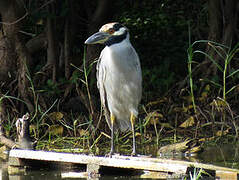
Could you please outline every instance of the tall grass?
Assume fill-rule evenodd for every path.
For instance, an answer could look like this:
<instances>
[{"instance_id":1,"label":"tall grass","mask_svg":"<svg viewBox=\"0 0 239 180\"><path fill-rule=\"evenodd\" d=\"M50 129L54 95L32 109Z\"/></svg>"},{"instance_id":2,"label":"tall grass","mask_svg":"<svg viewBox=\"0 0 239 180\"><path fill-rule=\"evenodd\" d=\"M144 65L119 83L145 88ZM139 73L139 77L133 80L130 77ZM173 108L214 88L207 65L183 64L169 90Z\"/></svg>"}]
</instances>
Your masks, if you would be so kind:
<instances>
[{"instance_id":1,"label":"tall grass","mask_svg":"<svg viewBox=\"0 0 239 180\"><path fill-rule=\"evenodd\" d=\"M88 109L89 113L88 122L83 124L88 124L88 126L87 130L92 130L93 133L87 137L88 144L90 144L89 142L91 137L94 132L95 129L92 129L93 118L95 111L94 113L93 101L91 96L90 89L89 76L91 72L93 65L98 61L93 61L91 64L87 65L86 60L86 47L84 48L83 61L83 69L79 69L81 68L75 66L72 64L70 64L80 72L83 73L83 78L80 78L80 80L83 84L85 87L87 99L86 98L84 103L89 103L89 107ZM101 135L92 143L94 144L90 146L90 149L98 142L101 137ZM78 127L81 126L83 125L78 125ZM87 104L84 105L88 106ZM76 128L75 126L74 128Z\"/></svg>"},{"instance_id":2,"label":"tall grass","mask_svg":"<svg viewBox=\"0 0 239 180\"><path fill-rule=\"evenodd\" d=\"M228 94L234 90L237 86L235 85L228 89L228 79L235 75L239 72L239 69L235 70L236 71L229 72L229 66L234 57L239 51L239 43L236 44L234 48L228 47L222 44L207 40L202 40L196 41L191 44L190 39L189 42L189 47L187 51L188 55L188 70L190 86L190 90L194 109L194 112L196 112L195 97L194 99L193 89L192 68L193 59L195 54L201 54L206 56L217 68L222 74L221 84L211 80L208 81L214 85L215 85L221 89L222 89L222 98L226 103L226 98ZM222 66L213 56L203 51L199 50L194 50L194 47L198 44L204 44L208 45L213 48L214 52L216 53L217 57L221 58L222 62Z\"/></svg>"},{"instance_id":3,"label":"tall grass","mask_svg":"<svg viewBox=\"0 0 239 180\"><path fill-rule=\"evenodd\" d=\"M188 60L187 58L188 64L188 69L189 79L190 89L190 93L192 100L193 107L194 109L194 113L196 113L196 107L194 95L193 83L192 72L193 54L194 56L193 48L193 44L191 42L191 36L190 25L189 27L189 46L187 50Z\"/></svg>"},{"instance_id":4,"label":"tall grass","mask_svg":"<svg viewBox=\"0 0 239 180\"><path fill-rule=\"evenodd\" d=\"M202 169L198 170L197 168L194 168L193 175L191 172L189 173L190 177L190 180L199 180L201 178L204 171Z\"/></svg>"},{"instance_id":5,"label":"tall grass","mask_svg":"<svg viewBox=\"0 0 239 180\"><path fill-rule=\"evenodd\" d=\"M205 55L210 60L215 64L218 69L223 75L222 82L224 83L220 84L213 82L213 83L218 85L223 91L222 97L224 101L226 101L226 97L232 90L236 88L236 86L232 86L228 91L227 88L227 79L228 79L234 75L239 72L239 69L236 70L230 73L228 68L233 58L239 51L239 43L238 43L233 47L235 48L228 47L222 44L207 40L202 40L200 41L196 41L192 44L194 45L198 43L206 43L211 47L212 47L215 52L223 61L223 65L219 65L221 64L218 62L210 55L209 54L199 50L194 51L195 54L198 53Z\"/></svg>"},{"instance_id":6,"label":"tall grass","mask_svg":"<svg viewBox=\"0 0 239 180\"><path fill-rule=\"evenodd\" d=\"M5 112L5 113L9 114L8 115L7 119L0 119L1 126L2 124L4 129L5 129L6 133L6 134L8 137L11 130L12 130L15 124L15 123L11 118L11 114L10 116L9 112ZM16 97L11 96L7 95L8 93L8 92L5 94L0 94L0 114L4 112L2 112L3 111L2 107L1 107L4 100L6 99L10 101L13 99L14 100L20 101L21 102L25 104L26 104L26 102ZM5 121L4 123L2 122Z\"/></svg>"}]
</instances>

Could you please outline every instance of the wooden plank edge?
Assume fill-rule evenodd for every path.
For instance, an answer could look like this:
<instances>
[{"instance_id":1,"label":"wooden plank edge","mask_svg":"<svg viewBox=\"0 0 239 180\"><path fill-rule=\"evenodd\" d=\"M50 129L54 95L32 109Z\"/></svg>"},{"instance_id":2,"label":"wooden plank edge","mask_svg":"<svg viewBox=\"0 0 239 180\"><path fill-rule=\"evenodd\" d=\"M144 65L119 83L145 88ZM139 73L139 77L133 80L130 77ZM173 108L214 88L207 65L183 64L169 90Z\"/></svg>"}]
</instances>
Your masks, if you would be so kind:
<instances>
[{"instance_id":1,"label":"wooden plank edge","mask_svg":"<svg viewBox=\"0 0 239 180\"><path fill-rule=\"evenodd\" d=\"M153 161L149 161L153 159L155 158L147 158L146 157L147 161L143 159L145 161L139 161L140 157L133 158L129 156L123 156L124 157L123 159L121 155L119 159L118 156L114 156L111 158L107 157L91 156L79 154L63 153L56 152L42 151L25 150L15 149L16 150L11 150L9 154L9 158L30 159L34 160L53 161L83 164L96 164L102 166L115 167L119 168L123 168L140 169L145 170L160 171L178 173L186 173L187 169L186 165L168 163Z\"/></svg>"},{"instance_id":2,"label":"wooden plank edge","mask_svg":"<svg viewBox=\"0 0 239 180\"><path fill-rule=\"evenodd\" d=\"M63 153L59 152L41 151L25 150L15 149L10 151L9 157L14 157L18 158L38 160L53 161L66 162L83 164L87 164L91 163L96 164L103 166L108 166L122 168L126 168L141 169L155 171L173 172L178 173L186 173L187 167L192 167L218 171L222 171L235 172L239 174L239 170L225 167L210 165L212 164L206 164L195 162L191 162L178 160L174 160L158 158L136 157L126 156L122 156L116 155L111 158L107 157L92 156L81 154Z\"/></svg>"}]
</instances>

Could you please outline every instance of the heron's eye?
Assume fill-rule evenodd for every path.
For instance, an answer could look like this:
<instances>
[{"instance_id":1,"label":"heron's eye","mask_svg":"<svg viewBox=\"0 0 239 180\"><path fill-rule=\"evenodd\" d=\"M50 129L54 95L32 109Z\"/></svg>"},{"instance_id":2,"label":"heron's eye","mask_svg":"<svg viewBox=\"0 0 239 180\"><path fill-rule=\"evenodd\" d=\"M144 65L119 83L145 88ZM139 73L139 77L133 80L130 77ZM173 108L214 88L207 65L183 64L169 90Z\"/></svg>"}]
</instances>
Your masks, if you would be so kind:
<instances>
[{"instance_id":1,"label":"heron's eye","mask_svg":"<svg viewBox=\"0 0 239 180\"><path fill-rule=\"evenodd\" d=\"M110 28L108 31L109 34L112 34L116 31L112 28Z\"/></svg>"}]
</instances>

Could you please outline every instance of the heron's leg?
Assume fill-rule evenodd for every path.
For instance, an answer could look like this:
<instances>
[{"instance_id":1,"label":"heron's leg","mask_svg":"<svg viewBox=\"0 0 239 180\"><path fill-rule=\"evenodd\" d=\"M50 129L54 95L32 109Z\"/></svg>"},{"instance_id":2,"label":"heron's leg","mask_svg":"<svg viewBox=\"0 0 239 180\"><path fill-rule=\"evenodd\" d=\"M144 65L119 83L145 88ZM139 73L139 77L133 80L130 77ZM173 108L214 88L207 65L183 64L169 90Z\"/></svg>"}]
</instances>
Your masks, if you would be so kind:
<instances>
[{"instance_id":1,"label":"heron's leg","mask_svg":"<svg viewBox=\"0 0 239 180\"><path fill-rule=\"evenodd\" d=\"M112 113L110 117L111 123L111 149L109 155L110 157L114 152L114 129L115 117Z\"/></svg>"},{"instance_id":2,"label":"heron's leg","mask_svg":"<svg viewBox=\"0 0 239 180\"><path fill-rule=\"evenodd\" d=\"M131 155L136 155L136 146L135 135L135 131L134 126L136 117L135 116L132 112L131 114L130 119L132 129L133 141L133 149Z\"/></svg>"}]
</instances>

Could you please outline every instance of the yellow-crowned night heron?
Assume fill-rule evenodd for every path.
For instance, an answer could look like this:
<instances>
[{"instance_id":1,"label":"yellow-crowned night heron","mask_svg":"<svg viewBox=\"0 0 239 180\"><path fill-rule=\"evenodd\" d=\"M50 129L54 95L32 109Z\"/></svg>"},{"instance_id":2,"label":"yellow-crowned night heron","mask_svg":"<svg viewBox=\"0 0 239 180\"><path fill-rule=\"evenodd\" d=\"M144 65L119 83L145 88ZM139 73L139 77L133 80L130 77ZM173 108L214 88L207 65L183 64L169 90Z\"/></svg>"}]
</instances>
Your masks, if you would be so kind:
<instances>
[{"instance_id":1,"label":"yellow-crowned night heron","mask_svg":"<svg viewBox=\"0 0 239 180\"><path fill-rule=\"evenodd\" d=\"M133 138L133 148L132 155L136 155L136 147L134 126L135 120L138 114L138 106L141 99L142 89L142 79L140 63L138 56L134 48L131 44L129 38L129 32L127 28L119 23L113 22L102 26L99 31L88 38L85 42L85 44L98 44L96 43L107 45L102 51L97 65L97 83L100 94L102 104L104 109L107 122L111 130L111 146L110 157L114 152L114 132L119 129L122 131L132 130Z\"/></svg>"}]
</instances>

